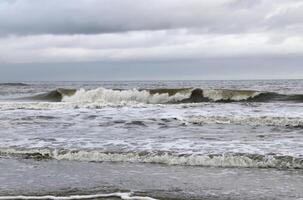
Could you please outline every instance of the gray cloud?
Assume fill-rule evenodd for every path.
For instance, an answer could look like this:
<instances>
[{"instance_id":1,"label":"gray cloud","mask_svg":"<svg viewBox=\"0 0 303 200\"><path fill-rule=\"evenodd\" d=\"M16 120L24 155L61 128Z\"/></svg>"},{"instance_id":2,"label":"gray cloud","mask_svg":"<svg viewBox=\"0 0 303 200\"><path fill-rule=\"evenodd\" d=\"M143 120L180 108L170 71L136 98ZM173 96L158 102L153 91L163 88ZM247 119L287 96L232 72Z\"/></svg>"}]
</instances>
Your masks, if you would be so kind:
<instances>
[{"instance_id":1,"label":"gray cloud","mask_svg":"<svg viewBox=\"0 0 303 200\"><path fill-rule=\"evenodd\" d=\"M15 35L48 34L87 34L108 33L141 30L146 30L189 29L198 29L203 32L210 33L233 33L263 31L268 27L266 16L280 7L292 5L299 2L296 0L259 0L255 1L245 0L214 0L210 1L192 0L121 0L50 0L7 0L5 1L0 1L0 34L4 35L17 34ZM302 19L289 16L292 24L301 23ZM299 9L296 15L303 9Z\"/></svg>"},{"instance_id":2,"label":"gray cloud","mask_svg":"<svg viewBox=\"0 0 303 200\"><path fill-rule=\"evenodd\" d=\"M165 31L141 31L122 33L90 35L44 35L9 37L0 38L0 63L47 63L70 62L94 62L149 61L154 61L199 60L209 58L225 58L255 56L268 56L277 55L284 56L296 54L299 55L303 54L303 42L302 37L294 36L290 36L286 37L275 34L263 33L237 34L197 34L181 29L183 30Z\"/></svg>"}]
</instances>

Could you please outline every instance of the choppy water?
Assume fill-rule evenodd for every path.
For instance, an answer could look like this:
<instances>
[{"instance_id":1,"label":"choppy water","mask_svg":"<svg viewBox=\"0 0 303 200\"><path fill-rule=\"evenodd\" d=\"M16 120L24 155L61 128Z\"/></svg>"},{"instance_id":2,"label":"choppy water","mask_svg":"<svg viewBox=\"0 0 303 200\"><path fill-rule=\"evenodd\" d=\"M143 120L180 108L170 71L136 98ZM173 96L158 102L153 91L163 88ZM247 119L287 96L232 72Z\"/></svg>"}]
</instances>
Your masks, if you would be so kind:
<instances>
[{"instance_id":1,"label":"choppy water","mask_svg":"<svg viewBox=\"0 0 303 200\"><path fill-rule=\"evenodd\" d=\"M274 81L143 81L121 82L26 82L22 84L0 83L0 175L6 179L0 182L0 194L5 198L15 198L14 195L26 195L18 198L26 199L26 196L51 195L55 199L63 195L66 199L89 198L99 198L146 199L150 198L165 199L171 198L180 199L296 199L303 198L301 188L303 181L303 80L276 80ZM46 169L34 173L30 170L42 167ZM26 180L21 181L19 176L27 176ZM75 174L69 172L69 168L75 170ZM205 181L194 178L199 175ZM151 179L159 184L150 184ZM100 181L103 177L108 181ZM63 182L56 186L55 182ZM10 171L11 165L15 170Z\"/></svg>"}]
</instances>

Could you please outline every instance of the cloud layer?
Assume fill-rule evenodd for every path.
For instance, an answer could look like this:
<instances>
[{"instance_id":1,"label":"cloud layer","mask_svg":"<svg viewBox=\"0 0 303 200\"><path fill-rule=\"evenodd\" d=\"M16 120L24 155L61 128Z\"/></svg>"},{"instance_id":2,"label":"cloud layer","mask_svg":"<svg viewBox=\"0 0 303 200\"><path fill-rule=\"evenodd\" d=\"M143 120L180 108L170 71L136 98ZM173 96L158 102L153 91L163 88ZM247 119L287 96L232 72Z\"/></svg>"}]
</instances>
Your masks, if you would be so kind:
<instances>
[{"instance_id":1,"label":"cloud layer","mask_svg":"<svg viewBox=\"0 0 303 200\"><path fill-rule=\"evenodd\" d=\"M165 63L173 68L176 62L203 62L210 59L228 59L230 65L240 59L263 58L274 59L280 57L290 60L295 57L303 56L303 2L298 0L192 0L78 0L1 0L0 5L0 68L5 68L9 64L25 64L38 63L43 64L103 62L114 64L119 63Z\"/></svg>"},{"instance_id":2,"label":"cloud layer","mask_svg":"<svg viewBox=\"0 0 303 200\"><path fill-rule=\"evenodd\" d=\"M19 35L28 34L91 34L108 33L129 31L150 30L187 29L198 29L198 31L210 33L230 33L251 32L285 28L291 29L301 25L303 15L301 11L303 7L302 1L296 0L211 0L204 1L198 0L132 0L52 0L2 0L0 3L0 34L4 35L15 34Z\"/></svg>"},{"instance_id":3,"label":"cloud layer","mask_svg":"<svg viewBox=\"0 0 303 200\"><path fill-rule=\"evenodd\" d=\"M106 62L141 61L155 62L164 61L189 60L196 60L208 58L236 58L256 56L290 56L303 54L303 41L301 37L296 36L288 37L278 42L273 42L270 34L221 34L192 34L185 30L175 30L172 34L171 31L147 31L109 34L87 35L47 35L31 36L0 38L0 60L5 63L42 63L81 62L87 62L108 61Z\"/></svg>"}]
</instances>

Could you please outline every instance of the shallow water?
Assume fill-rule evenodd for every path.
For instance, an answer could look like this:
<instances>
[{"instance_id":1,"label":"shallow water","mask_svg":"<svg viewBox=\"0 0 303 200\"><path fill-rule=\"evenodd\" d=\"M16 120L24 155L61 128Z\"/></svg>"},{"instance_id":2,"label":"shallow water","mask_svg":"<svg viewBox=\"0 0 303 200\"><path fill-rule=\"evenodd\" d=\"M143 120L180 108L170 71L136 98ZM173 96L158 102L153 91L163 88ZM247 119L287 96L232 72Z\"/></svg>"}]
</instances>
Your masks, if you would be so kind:
<instances>
[{"instance_id":1,"label":"shallow water","mask_svg":"<svg viewBox=\"0 0 303 200\"><path fill-rule=\"evenodd\" d=\"M113 163L109 162L99 163L94 163L70 161L59 161L51 160L45 161L1 159L0 164L1 195L7 195L24 194L39 195L48 194L56 196L60 195L85 194L90 194L111 193L119 191L128 192L132 192L137 196L150 196L160 199L166 199L170 198L175 199L297 199L303 195L302 188L303 175L302 171L292 170L258 169L236 168L211 168L180 166L170 166L154 164L122 163Z\"/></svg>"}]
</instances>

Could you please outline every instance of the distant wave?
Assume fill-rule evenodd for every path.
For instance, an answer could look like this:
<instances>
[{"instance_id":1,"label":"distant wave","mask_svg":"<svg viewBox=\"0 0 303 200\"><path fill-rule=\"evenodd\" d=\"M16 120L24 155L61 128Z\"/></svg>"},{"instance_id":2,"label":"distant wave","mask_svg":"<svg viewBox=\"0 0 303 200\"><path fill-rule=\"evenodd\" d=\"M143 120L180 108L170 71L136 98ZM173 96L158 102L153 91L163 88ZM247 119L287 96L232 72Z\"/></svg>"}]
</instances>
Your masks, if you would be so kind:
<instances>
[{"instance_id":1,"label":"distant wave","mask_svg":"<svg viewBox=\"0 0 303 200\"><path fill-rule=\"evenodd\" d=\"M13 82L9 83L0 83L0 86L28 86L28 84L22 83Z\"/></svg>"},{"instance_id":2,"label":"distant wave","mask_svg":"<svg viewBox=\"0 0 303 200\"><path fill-rule=\"evenodd\" d=\"M69 160L79 161L100 162L121 162L144 163L155 163L171 165L199 166L210 167L229 167L252 168L266 168L289 169L303 169L303 158L290 156L291 155L282 155L268 154L262 155L258 154L236 153L214 154L203 155L195 154L175 154L167 152L104 152L96 150L63 150L41 149L0 149L0 156L15 157L26 159L35 159L39 160L44 159Z\"/></svg>"},{"instance_id":3,"label":"distant wave","mask_svg":"<svg viewBox=\"0 0 303 200\"><path fill-rule=\"evenodd\" d=\"M216 89L183 88L167 89L163 88L155 89L145 89L137 90L139 89L125 90L116 90L103 88L99 88L90 90L78 89L80 90L72 89L66 89L60 88L50 92L27 98L36 100L58 102L62 101L66 102L89 103L111 103L113 104L129 102L135 102L151 104L163 104L186 103L211 102L219 102L223 103L238 102L273 102L277 101L279 102L283 101L294 102L303 102L303 95L299 94L290 95L274 93L275 92L265 92L250 90L238 90Z\"/></svg>"}]
</instances>

